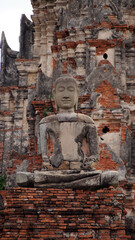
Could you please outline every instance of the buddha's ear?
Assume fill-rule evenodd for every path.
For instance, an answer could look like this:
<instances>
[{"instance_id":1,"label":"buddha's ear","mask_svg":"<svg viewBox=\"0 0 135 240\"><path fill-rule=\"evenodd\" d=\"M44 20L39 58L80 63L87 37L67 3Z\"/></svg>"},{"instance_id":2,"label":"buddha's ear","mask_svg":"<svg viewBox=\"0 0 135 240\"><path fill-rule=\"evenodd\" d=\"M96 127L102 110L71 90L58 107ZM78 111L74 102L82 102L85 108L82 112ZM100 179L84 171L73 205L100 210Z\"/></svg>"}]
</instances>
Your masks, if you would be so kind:
<instances>
[{"instance_id":1,"label":"buddha's ear","mask_svg":"<svg viewBox=\"0 0 135 240\"><path fill-rule=\"evenodd\" d=\"M55 92L56 92L54 88L52 90L52 94L54 97L55 99Z\"/></svg>"},{"instance_id":2,"label":"buddha's ear","mask_svg":"<svg viewBox=\"0 0 135 240\"><path fill-rule=\"evenodd\" d=\"M54 98L56 110L58 110L58 107L56 101L56 92L54 87L52 90L52 93Z\"/></svg>"},{"instance_id":3,"label":"buddha's ear","mask_svg":"<svg viewBox=\"0 0 135 240\"><path fill-rule=\"evenodd\" d=\"M77 87L76 92L76 102L74 108L75 106L75 110L77 110L78 106L78 100L79 92Z\"/></svg>"},{"instance_id":4,"label":"buddha's ear","mask_svg":"<svg viewBox=\"0 0 135 240\"><path fill-rule=\"evenodd\" d=\"M79 95L79 91L77 87L77 99Z\"/></svg>"},{"instance_id":5,"label":"buddha's ear","mask_svg":"<svg viewBox=\"0 0 135 240\"><path fill-rule=\"evenodd\" d=\"M78 94L77 96L75 106L75 110L77 110L78 106Z\"/></svg>"},{"instance_id":6,"label":"buddha's ear","mask_svg":"<svg viewBox=\"0 0 135 240\"><path fill-rule=\"evenodd\" d=\"M75 109L77 112L78 105L78 101L75 105Z\"/></svg>"}]
</instances>

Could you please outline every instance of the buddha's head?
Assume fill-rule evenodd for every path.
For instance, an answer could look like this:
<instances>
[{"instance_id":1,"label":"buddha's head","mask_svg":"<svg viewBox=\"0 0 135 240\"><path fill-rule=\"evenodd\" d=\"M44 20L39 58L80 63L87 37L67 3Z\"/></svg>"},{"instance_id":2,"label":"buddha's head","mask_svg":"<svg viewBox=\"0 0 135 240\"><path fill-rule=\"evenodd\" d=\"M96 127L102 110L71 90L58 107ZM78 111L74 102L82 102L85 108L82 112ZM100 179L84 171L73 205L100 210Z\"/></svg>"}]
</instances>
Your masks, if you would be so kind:
<instances>
[{"instance_id":1,"label":"buddha's head","mask_svg":"<svg viewBox=\"0 0 135 240\"><path fill-rule=\"evenodd\" d=\"M74 112L74 108L77 104L78 100L78 89L76 81L72 76L68 75L64 75L55 80L53 92L54 97L56 106L59 112Z\"/></svg>"}]
</instances>

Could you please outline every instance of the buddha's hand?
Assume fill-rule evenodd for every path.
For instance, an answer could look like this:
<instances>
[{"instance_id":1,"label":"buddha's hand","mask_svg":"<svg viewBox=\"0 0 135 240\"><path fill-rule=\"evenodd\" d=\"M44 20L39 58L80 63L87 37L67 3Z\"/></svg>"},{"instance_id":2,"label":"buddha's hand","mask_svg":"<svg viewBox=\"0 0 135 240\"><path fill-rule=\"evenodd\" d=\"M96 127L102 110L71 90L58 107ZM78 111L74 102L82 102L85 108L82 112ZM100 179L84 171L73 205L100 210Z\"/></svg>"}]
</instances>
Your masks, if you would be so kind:
<instances>
[{"instance_id":1,"label":"buddha's hand","mask_svg":"<svg viewBox=\"0 0 135 240\"><path fill-rule=\"evenodd\" d=\"M49 159L47 155L43 155L42 158L44 163L49 162Z\"/></svg>"},{"instance_id":2,"label":"buddha's hand","mask_svg":"<svg viewBox=\"0 0 135 240\"><path fill-rule=\"evenodd\" d=\"M98 155L92 155L88 157L87 157L84 162L83 167L85 169L93 170L93 167L92 166L94 162L98 161Z\"/></svg>"},{"instance_id":3,"label":"buddha's hand","mask_svg":"<svg viewBox=\"0 0 135 240\"><path fill-rule=\"evenodd\" d=\"M91 155L88 159L89 162L94 162L98 161L99 156L97 155Z\"/></svg>"},{"instance_id":4,"label":"buddha's hand","mask_svg":"<svg viewBox=\"0 0 135 240\"><path fill-rule=\"evenodd\" d=\"M43 159L42 166L43 171L44 170L48 170L50 165L49 159L47 155L45 155L41 158Z\"/></svg>"}]
</instances>

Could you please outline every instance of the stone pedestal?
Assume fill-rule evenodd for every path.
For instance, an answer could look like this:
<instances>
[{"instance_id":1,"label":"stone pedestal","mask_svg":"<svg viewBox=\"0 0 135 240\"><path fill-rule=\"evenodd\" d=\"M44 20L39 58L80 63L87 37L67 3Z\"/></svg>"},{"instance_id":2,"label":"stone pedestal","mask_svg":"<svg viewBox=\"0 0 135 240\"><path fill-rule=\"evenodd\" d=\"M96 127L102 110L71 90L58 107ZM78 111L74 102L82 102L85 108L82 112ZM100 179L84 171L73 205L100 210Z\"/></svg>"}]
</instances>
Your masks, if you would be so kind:
<instances>
[{"instance_id":1,"label":"stone pedestal","mask_svg":"<svg viewBox=\"0 0 135 240\"><path fill-rule=\"evenodd\" d=\"M118 172L116 171L107 171L102 173L101 171L88 171L80 170L82 171L72 170L59 170L55 171L35 171L34 173L22 172L18 172L16 177L16 181L19 186L24 187L35 187L56 188L54 187L61 188L80 188L97 189L103 187L113 186L117 186L118 184Z\"/></svg>"}]
</instances>

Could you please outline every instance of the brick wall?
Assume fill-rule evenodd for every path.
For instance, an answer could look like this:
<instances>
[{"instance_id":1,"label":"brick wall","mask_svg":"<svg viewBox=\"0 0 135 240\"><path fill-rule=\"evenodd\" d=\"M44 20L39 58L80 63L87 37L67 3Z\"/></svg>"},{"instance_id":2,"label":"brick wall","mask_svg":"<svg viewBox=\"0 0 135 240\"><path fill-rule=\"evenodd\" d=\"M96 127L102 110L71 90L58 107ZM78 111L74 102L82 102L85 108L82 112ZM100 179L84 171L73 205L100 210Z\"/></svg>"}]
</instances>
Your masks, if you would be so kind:
<instances>
[{"instance_id":1,"label":"brick wall","mask_svg":"<svg viewBox=\"0 0 135 240\"><path fill-rule=\"evenodd\" d=\"M131 239L125 232L125 217L126 213L125 208L125 197L121 190L111 187L108 189L103 189L92 192L89 190L57 189L16 188L9 190L1 191L4 203L4 209L0 211L1 219L0 221L2 230L0 234L1 240L11 239L9 240L36 239L44 240L47 239L67 239L71 240L80 239L96 239L94 240L103 239L113 239L118 240Z\"/></svg>"}]
</instances>

